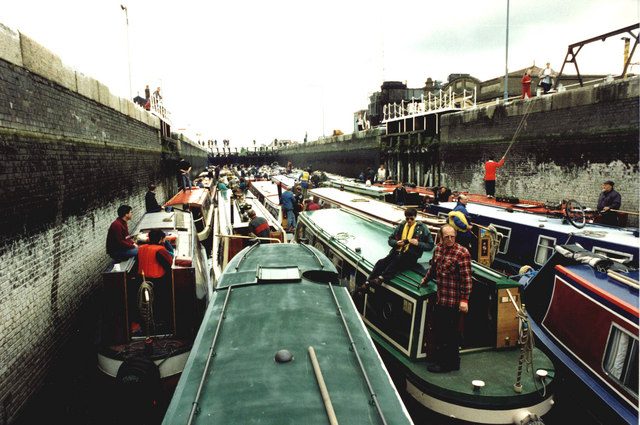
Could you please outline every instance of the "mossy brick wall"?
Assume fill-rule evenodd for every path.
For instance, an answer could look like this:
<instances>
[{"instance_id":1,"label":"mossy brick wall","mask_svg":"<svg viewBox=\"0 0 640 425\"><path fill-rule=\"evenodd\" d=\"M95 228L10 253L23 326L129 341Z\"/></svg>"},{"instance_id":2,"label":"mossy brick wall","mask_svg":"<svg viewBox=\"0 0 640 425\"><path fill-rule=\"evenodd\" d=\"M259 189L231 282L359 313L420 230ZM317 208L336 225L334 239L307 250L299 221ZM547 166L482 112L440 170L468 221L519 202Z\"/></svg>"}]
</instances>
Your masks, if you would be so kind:
<instances>
[{"instance_id":1,"label":"mossy brick wall","mask_svg":"<svg viewBox=\"0 0 640 425\"><path fill-rule=\"evenodd\" d=\"M520 198L555 202L570 198L576 199L585 206L594 207L605 180L614 180L623 200L622 210L638 211L639 160L638 115L638 78L617 82L516 102L508 106L496 105L442 117L440 150L441 182L450 187L475 193L484 193L484 163L491 155L497 161L505 153L518 127L523 125L506 158L504 166L497 170L496 193L512 195Z\"/></svg>"},{"instance_id":2,"label":"mossy brick wall","mask_svg":"<svg viewBox=\"0 0 640 425\"><path fill-rule=\"evenodd\" d=\"M371 130L366 132L330 137L302 145L296 145L280 149L277 153L277 160L279 164L285 166L290 160L294 167L303 168L311 166L313 170L321 170L349 177L357 177L361 171L371 168L377 170L380 164L379 136L381 131Z\"/></svg>"},{"instance_id":3,"label":"mossy brick wall","mask_svg":"<svg viewBox=\"0 0 640 425\"><path fill-rule=\"evenodd\" d=\"M67 339L75 316L82 303L101 286L101 274L110 261L104 250L106 233L119 205L128 204L134 208L134 222L142 216L147 183L154 182L159 186L157 197L161 203L176 192L176 160L181 153L194 165L194 174L206 164L206 152L191 143L161 139L156 120L144 111L130 110L130 101L120 101L94 80L96 91L81 94L79 76L76 87L34 72L16 63L26 56L24 50L12 56L0 49L0 211L0 319L0 423L11 423L30 396L39 388L57 354ZM3 35L0 27L0 42L4 42Z\"/></svg>"}]
</instances>

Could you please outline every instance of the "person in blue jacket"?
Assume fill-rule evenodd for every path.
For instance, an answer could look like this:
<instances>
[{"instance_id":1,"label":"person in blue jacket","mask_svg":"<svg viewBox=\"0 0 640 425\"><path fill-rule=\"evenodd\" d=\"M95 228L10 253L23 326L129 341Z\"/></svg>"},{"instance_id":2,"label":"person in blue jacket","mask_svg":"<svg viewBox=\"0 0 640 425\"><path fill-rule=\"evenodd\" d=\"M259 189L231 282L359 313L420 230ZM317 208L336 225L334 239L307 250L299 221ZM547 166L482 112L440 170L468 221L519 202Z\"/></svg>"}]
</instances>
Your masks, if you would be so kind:
<instances>
[{"instance_id":1,"label":"person in blue jacket","mask_svg":"<svg viewBox=\"0 0 640 425\"><path fill-rule=\"evenodd\" d=\"M466 208L468 201L468 195L461 194L458 198L458 202L455 208L448 214L449 218L448 223L454 227L457 233L456 242L466 248L472 253L471 244L473 235L471 231L473 226L472 225L469 214Z\"/></svg>"},{"instance_id":2,"label":"person in blue jacket","mask_svg":"<svg viewBox=\"0 0 640 425\"><path fill-rule=\"evenodd\" d=\"M292 188L283 192L280 198L280 201L283 214L287 219L287 232L293 232L296 225L296 221L294 211L294 205L296 204L296 200L295 196L292 191L294 189Z\"/></svg>"}]
</instances>

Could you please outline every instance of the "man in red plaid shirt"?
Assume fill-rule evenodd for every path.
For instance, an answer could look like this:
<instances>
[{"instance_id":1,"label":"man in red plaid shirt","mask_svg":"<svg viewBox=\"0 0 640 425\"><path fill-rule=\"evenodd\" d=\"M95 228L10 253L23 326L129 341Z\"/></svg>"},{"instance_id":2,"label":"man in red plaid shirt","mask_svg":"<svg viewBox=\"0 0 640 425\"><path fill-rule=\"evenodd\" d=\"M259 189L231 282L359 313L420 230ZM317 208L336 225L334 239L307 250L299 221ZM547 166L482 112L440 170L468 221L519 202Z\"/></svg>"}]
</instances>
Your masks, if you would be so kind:
<instances>
[{"instance_id":1,"label":"man in red plaid shirt","mask_svg":"<svg viewBox=\"0 0 640 425\"><path fill-rule=\"evenodd\" d=\"M440 242L436 247L431 262L431 266L421 285L425 285L430 279L435 279L437 286L437 301L434 311L434 323L437 346L435 364L429 365L428 370L437 374L460 369L459 344L459 334L458 330L460 313L468 313L468 300L472 289L471 266L471 258L467 249L455 242L456 232L452 226L447 224L440 229Z\"/></svg>"}]
</instances>

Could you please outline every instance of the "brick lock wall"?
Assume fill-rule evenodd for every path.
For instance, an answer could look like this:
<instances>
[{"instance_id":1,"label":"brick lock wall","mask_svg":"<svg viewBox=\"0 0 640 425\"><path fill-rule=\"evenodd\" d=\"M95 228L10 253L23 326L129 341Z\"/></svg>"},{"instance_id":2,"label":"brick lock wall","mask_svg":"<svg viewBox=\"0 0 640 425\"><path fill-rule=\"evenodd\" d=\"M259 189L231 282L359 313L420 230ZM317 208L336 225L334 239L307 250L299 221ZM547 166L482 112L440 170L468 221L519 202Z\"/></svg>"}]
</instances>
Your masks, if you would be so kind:
<instances>
[{"instance_id":1,"label":"brick lock wall","mask_svg":"<svg viewBox=\"0 0 640 425\"><path fill-rule=\"evenodd\" d=\"M174 141L161 139L155 127L81 95L13 64L0 59L0 209L0 347L0 423L10 422L31 395L37 390L56 354L69 336L69 328L79 307L101 284L101 274L109 262L105 249L106 233L119 205L128 204L134 208L133 227L144 211L144 196L149 182L158 184L158 202L165 201L176 192L176 166L178 153ZM182 143L181 149L194 166L194 174L206 164L206 153L188 143Z\"/></svg>"},{"instance_id":2,"label":"brick lock wall","mask_svg":"<svg viewBox=\"0 0 640 425\"><path fill-rule=\"evenodd\" d=\"M595 207L604 180L616 181L616 189L622 196L622 210L638 211L638 160L638 112L637 79L593 88L589 88L533 99L529 102L520 101L508 106L491 106L472 111L444 116L441 125L440 161L441 165L441 183L450 187L475 193L484 193L484 163L491 155L496 162L505 153L525 115L529 112L526 121L507 156L503 167L497 169L496 194L506 194L525 199L559 202L564 199L576 199L584 206Z\"/></svg>"}]
</instances>

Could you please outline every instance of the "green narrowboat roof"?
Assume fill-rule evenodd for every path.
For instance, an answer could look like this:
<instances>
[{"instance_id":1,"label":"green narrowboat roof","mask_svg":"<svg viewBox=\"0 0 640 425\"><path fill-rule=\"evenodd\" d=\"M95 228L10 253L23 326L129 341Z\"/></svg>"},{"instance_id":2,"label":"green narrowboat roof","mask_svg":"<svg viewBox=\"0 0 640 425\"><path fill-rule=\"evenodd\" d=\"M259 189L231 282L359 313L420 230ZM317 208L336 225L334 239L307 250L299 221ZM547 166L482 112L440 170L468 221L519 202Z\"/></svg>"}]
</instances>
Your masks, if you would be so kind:
<instances>
[{"instance_id":1,"label":"green narrowboat roof","mask_svg":"<svg viewBox=\"0 0 640 425\"><path fill-rule=\"evenodd\" d=\"M313 224L331 244L342 245L342 250L348 250L352 259L357 262L356 249L360 248L361 262L367 269L371 270L376 261L386 256L391 248L388 244L388 238L393 231L393 227L383 223L338 209L323 209L301 213L302 220ZM418 287L429 266L433 251L427 251L422 254L415 270L409 270L399 274L393 279L394 283L401 287L415 292L426 293L435 292L436 287L434 281L422 288ZM509 279L504 275L489 268L474 262L473 267L474 276L495 282L497 289L521 287L520 283Z\"/></svg>"},{"instance_id":2,"label":"green narrowboat roof","mask_svg":"<svg viewBox=\"0 0 640 425\"><path fill-rule=\"evenodd\" d=\"M335 273L335 269L328 258L314 248L295 244L264 244L244 249L229 263L209 306L188 361L163 422L168 425L186 424L189 416L220 319L226 296L230 292L214 349L215 353L208 368L194 424L327 424L328 420L307 348L313 345L339 424L377 424L381 423L353 351L329 285L322 280ZM412 424L411 420L355 308L346 288L333 286L335 295L387 423L392 424ZM275 356L279 350L288 350L294 357L289 363L276 363Z\"/></svg>"}]
</instances>

